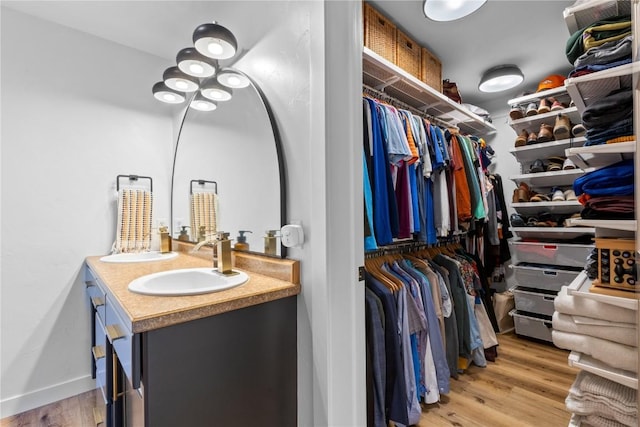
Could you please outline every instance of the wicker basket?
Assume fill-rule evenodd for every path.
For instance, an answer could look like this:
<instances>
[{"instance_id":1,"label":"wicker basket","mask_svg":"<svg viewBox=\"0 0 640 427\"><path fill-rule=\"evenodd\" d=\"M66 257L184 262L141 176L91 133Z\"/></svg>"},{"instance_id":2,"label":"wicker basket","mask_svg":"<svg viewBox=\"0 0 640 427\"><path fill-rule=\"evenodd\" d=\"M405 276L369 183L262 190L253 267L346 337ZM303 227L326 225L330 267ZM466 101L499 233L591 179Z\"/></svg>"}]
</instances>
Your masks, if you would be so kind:
<instances>
[{"instance_id":1,"label":"wicker basket","mask_svg":"<svg viewBox=\"0 0 640 427\"><path fill-rule=\"evenodd\" d=\"M397 30L397 48L395 64L412 75L421 80L421 46L410 38L400 30Z\"/></svg>"},{"instance_id":2,"label":"wicker basket","mask_svg":"<svg viewBox=\"0 0 640 427\"><path fill-rule=\"evenodd\" d=\"M365 2L364 7L364 23L365 27L364 36L364 43L366 47L391 62L396 62L396 26L390 21L371 6Z\"/></svg>"},{"instance_id":3,"label":"wicker basket","mask_svg":"<svg viewBox=\"0 0 640 427\"><path fill-rule=\"evenodd\" d=\"M421 80L429 86L442 93L442 65L439 59L428 50L426 48L422 48L421 57Z\"/></svg>"}]
</instances>

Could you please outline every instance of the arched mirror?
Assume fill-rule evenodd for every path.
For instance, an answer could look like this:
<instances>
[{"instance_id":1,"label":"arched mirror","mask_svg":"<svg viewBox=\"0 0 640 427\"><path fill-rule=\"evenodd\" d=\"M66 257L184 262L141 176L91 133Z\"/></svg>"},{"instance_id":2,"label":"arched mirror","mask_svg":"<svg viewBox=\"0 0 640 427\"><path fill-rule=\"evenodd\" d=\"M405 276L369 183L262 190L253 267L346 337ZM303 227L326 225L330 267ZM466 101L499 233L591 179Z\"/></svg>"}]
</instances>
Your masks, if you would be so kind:
<instances>
[{"instance_id":1,"label":"arched mirror","mask_svg":"<svg viewBox=\"0 0 640 427\"><path fill-rule=\"evenodd\" d=\"M244 231L249 252L283 257L287 254L278 237L274 249L265 250L267 242L274 242L264 238L269 230L278 230L286 223L285 202L286 191L284 169L279 132L269 105L260 88L250 79L249 87L234 89L230 100L217 102L217 108L212 111L203 111L190 107L185 110L175 149L172 179L171 214L175 238L182 230L183 236L179 239L194 242L214 237L216 231L228 232L234 246L238 241L239 231ZM181 230L176 224L180 224L185 228Z\"/></svg>"}]
</instances>

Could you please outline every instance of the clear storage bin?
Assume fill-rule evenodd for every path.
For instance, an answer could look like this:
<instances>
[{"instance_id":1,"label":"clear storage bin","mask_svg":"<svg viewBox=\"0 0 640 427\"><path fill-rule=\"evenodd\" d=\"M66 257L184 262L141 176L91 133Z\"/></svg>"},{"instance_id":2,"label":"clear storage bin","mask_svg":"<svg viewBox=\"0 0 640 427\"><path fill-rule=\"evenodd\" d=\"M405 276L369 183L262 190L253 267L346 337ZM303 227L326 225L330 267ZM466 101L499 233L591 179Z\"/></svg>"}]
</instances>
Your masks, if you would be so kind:
<instances>
[{"instance_id":1,"label":"clear storage bin","mask_svg":"<svg viewBox=\"0 0 640 427\"><path fill-rule=\"evenodd\" d=\"M509 313L513 316L514 320L516 334L538 339L543 340L548 342L552 342L552 319L548 316L536 315L528 313L522 313L517 310L514 310Z\"/></svg>"},{"instance_id":2,"label":"clear storage bin","mask_svg":"<svg viewBox=\"0 0 640 427\"><path fill-rule=\"evenodd\" d=\"M546 264L573 267L583 267L586 263L587 258L594 246L595 245L574 244L539 242L527 242L510 240L509 244L512 253L517 259L518 263L527 263Z\"/></svg>"},{"instance_id":3,"label":"clear storage bin","mask_svg":"<svg viewBox=\"0 0 640 427\"><path fill-rule=\"evenodd\" d=\"M554 291L559 291L562 286L568 286L578 275L582 269L581 267L574 267L562 269L555 266L542 265L536 264L521 263L513 266L515 280L519 286L538 289Z\"/></svg>"},{"instance_id":4,"label":"clear storage bin","mask_svg":"<svg viewBox=\"0 0 640 427\"><path fill-rule=\"evenodd\" d=\"M515 303L515 307L518 312L527 312L545 315L552 316L555 310L554 307L554 300L557 294L555 291L546 291L523 287L520 286L513 289Z\"/></svg>"}]
</instances>

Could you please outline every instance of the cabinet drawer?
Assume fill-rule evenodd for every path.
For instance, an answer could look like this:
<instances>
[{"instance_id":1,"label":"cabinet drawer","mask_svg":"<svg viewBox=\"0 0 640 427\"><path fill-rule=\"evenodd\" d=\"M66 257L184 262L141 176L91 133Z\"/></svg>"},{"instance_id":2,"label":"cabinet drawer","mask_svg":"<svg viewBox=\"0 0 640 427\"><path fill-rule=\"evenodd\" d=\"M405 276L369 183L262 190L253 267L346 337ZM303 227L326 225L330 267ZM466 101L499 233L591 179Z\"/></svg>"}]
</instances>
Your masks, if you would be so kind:
<instances>
[{"instance_id":1,"label":"cabinet drawer","mask_svg":"<svg viewBox=\"0 0 640 427\"><path fill-rule=\"evenodd\" d=\"M516 334L530 337L550 342L552 342L552 320L550 316L536 315L529 313L522 313L516 310L511 310L510 315L514 317L514 322Z\"/></svg>"},{"instance_id":2,"label":"cabinet drawer","mask_svg":"<svg viewBox=\"0 0 640 427\"><path fill-rule=\"evenodd\" d=\"M531 263L563 266L568 267L584 267L588 256L595 245L555 243L514 241L510 240L509 245L516 258L519 263Z\"/></svg>"},{"instance_id":3,"label":"cabinet drawer","mask_svg":"<svg viewBox=\"0 0 640 427\"><path fill-rule=\"evenodd\" d=\"M568 286L578 275L582 269L581 267L572 267L572 269L553 268L548 266L523 263L513 266L516 283L520 286L544 290L559 291L562 286Z\"/></svg>"},{"instance_id":4,"label":"cabinet drawer","mask_svg":"<svg viewBox=\"0 0 640 427\"><path fill-rule=\"evenodd\" d=\"M134 388L139 388L140 384L140 368L139 351L140 347L139 342L139 336L132 333L128 328L116 310L114 304L107 298L106 309L106 321L105 325L106 335L113 348L126 375L132 383Z\"/></svg>"},{"instance_id":5,"label":"cabinet drawer","mask_svg":"<svg viewBox=\"0 0 640 427\"><path fill-rule=\"evenodd\" d=\"M546 291L518 286L513 291L516 311L521 312L527 312L545 315L552 316L555 310L554 307L554 300L557 294L555 291Z\"/></svg>"}]
</instances>

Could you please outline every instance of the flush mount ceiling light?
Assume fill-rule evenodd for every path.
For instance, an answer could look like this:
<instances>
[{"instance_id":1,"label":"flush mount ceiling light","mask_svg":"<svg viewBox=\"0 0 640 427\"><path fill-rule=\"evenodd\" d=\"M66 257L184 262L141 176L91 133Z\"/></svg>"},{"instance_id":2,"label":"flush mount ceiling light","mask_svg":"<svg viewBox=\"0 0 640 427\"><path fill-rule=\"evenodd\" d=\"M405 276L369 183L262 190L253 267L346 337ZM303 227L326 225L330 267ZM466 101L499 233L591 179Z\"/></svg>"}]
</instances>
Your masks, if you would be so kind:
<instances>
[{"instance_id":1,"label":"flush mount ceiling light","mask_svg":"<svg viewBox=\"0 0 640 427\"><path fill-rule=\"evenodd\" d=\"M249 86L250 82L248 78L243 74L237 71L233 70L222 70L216 77L219 83L227 87L232 88L243 88Z\"/></svg>"},{"instance_id":2,"label":"flush mount ceiling light","mask_svg":"<svg viewBox=\"0 0 640 427\"><path fill-rule=\"evenodd\" d=\"M425 0L423 9L426 16L435 21L451 21L459 19L471 14L480 8L487 0Z\"/></svg>"},{"instance_id":3,"label":"flush mount ceiling light","mask_svg":"<svg viewBox=\"0 0 640 427\"><path fill-rule=\"evenodd\" d=\"M201 78L211 77L215 74L217 66L216 61L201 54L195 49L195 48L189 47L179 51L176 57L177 67L183 72L191 76Z\"/></svg>"},{"instance_id":4,"label":"flush mount ceiling light","mask_svg":"<svg viewBox=\"0 0 640 427\"><path fill-rule=\"evenodd\" d=\"M214 22L200 25L194 30L193 37L194 46L199 53L210 58L219 59L228 59L235 55L237 48L237 42L234 35L226 28Z\"/></svg>"},{"instance_id":5,"label":"flush mount ceiling light","mask_svg":"<svg viewBox=\"0 0 640 427\"><path fill-rule=\"evenodd\" d=\"M207 98L214 101L226 101L231 99L232 95L232 91L231 89L220 84L214 79L211 79L203 84L201 90L202 95Z\"/></svg>"},{"instance_id":6,"label":"flush mount ceiling light","mask_svg":"<svg viewBox=\"0 0 640 427\"><path fill-rule=\"evenodd\" d=\"M174 90L166 86L165 82L159 82L153 85L152 91L155 98L162 102L173 104L178 104L184 102L185 98L184 93Z\"/></svg>"},{"instance_id":7,"label":"flush mount ceiling light","mask_svg":"<svg viewBox=\"0 0 640 427\"><path fill-rule=\"evenodd\" d=\"M166 69L163 75L163 80L168 87L175 90L183 92L192 92L196 91L199 87L199 80L195 77L188 75L184 73L177 67L171 67Z\"/></svg>"},{"instance_id":8,"label":"flush mount ceiling light","mask_svg":"<svg viewBox=\"0 0 640 427\"><path fill-rule=\"evenodd\" d=\"M483 92L498 92L513 88L520 84L524 79L523 73L521 71L516 65L500 65L487 70L483 75L479 84L478 89Z\"/></svg>"},{"instance_id":9,"label":"flush mount ceiling light","mask_svg":"<svg viewBox=\"0 0 640 427\"><path fill-rule=\"evenodd\" d=\"M190 104L190 107L200 111L212 111L217 108L217 104L214 102L204 97L200 94L196 94L193 98Z\"/></svg>"}]
</instances>

